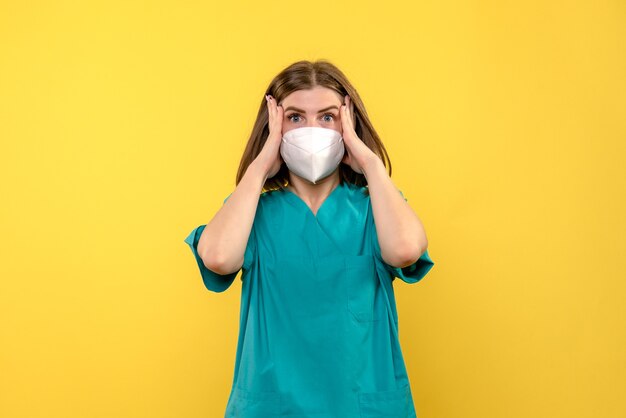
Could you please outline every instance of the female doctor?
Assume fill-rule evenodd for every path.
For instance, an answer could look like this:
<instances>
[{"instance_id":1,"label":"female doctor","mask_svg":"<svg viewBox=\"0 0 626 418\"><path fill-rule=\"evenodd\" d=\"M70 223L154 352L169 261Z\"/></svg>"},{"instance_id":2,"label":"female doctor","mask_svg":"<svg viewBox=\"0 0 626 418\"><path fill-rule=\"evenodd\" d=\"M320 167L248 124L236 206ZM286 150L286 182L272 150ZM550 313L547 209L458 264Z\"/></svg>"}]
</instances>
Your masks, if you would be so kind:
<instances>
[{"instance_id":1,"label":"female doctor","mask_svg":"<svg viewBox=\"0 0 626 418\"><path fill-rule=\"evenodd\" d=\"M296 62L279 73L270 83L239 166L235 188L208 224L195 227L185 240L193 252L204 283L208 290L220 293L230 287L240 270L242 283L240 324L234 375L224 417L255 418L280 416L299 417L416 417L409 381L398 337L398 322L393 283L396 277L407 283L417 283L434 265L427 251L428 244L423 224L391 180L391 165L385 148L370 121L356 89L336 66L325 60Z\"/></svg>"}]
</instances>

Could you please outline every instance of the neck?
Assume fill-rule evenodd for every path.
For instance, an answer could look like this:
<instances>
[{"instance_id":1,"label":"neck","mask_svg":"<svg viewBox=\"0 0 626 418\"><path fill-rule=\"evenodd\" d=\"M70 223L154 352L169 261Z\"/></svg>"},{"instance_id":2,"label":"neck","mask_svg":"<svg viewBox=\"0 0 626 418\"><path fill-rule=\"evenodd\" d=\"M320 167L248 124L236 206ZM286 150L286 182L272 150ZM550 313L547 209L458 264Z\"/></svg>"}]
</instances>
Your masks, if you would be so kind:
<instances>
[{"instance_id":1,"label":"neck","mask_svg":"<svg viewBox=\"0 0 626 418\"><path fill-rule=\"evenodd\" d=\"M314 206L324 201L340 183L339 174L337 170L336 172L314 184L296 176L290 172L289 175L289 183L286 187L311 206Z\"/></svg>"}]
</instances>

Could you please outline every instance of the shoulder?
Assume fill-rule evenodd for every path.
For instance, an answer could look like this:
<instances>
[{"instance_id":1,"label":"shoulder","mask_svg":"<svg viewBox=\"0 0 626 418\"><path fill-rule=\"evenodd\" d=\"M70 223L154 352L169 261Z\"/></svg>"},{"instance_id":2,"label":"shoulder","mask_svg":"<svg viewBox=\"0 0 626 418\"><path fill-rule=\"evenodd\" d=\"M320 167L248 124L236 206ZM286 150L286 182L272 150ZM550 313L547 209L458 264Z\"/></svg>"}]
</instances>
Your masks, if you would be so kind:
<instances>
[{"instance_id":1,"label":"shoulder","mask_svg":"<svg viewBox=\"0 0 626 418\"><path fill-rule=\"evenodd\" d=\"M343 188L344 188L343 196L345 200L346 204L350 206L352 210L362 214L365 212L369 212L369 208L371 204L370 199L369 190L367 186L362 186L356 185L345 181Z\"/></svg>"},{"instance_id":2,"label":"shoulder","mask_svg":"<svg viewBox=\"0 0 626 418\"><path fill-rule=\"evenodd\" d=\"M355 201L359 201L365 199L369 200L370 196L369 195L369 190L367 186L360 186L347 182L345 182L344 186L347 192L348 199Z\"/></svg>"},{"instance_id":3,"label":"shoulder","mask_svg":"<svg viewBox=\"0 0 626 418\"><path fill-rule=\"evenodd\" d=\"M371 216L371 204L368 186L359 186L346 182L344 187L342 208L341 213L346 216L350 214L355 217L354 222L359 223Z\"/></svg>"},{"instance_id":4,"label":"shoulder","mask_svg":"<svg viewBox=\"0 0 626 418\"><path fill-rule=\"evenodd\" d=\"M272 213L276 213L280 208L285 206L286 202L285 195L285 191L281 189L273 189L261 193L259 197L259 203L258 201L257 211L262 212Z\"/></svg>"}]
</instances>

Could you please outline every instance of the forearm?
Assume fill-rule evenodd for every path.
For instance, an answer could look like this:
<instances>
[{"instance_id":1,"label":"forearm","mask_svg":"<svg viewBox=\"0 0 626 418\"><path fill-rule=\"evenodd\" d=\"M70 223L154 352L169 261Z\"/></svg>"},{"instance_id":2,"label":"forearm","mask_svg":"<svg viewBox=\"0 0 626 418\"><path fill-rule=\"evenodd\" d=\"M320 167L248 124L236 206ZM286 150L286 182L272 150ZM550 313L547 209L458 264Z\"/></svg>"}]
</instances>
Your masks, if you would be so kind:
<instances>
[{"instance_id":1,"label":"forearm","mask_svg":"<svg viewBox=\"0 0 626 418\"><path fill-rule=\"evenodd\" d=\"M383 163L378 157L374 156L363 165L363 173L367 179L374 220L382 257L386 263L396 267L405 267L415 262L426 249L428 244L424 228L419 218L399 192L389 176Z\"/></svg>"},{"instance_id":2,"label":"forearm","mask_svg":"<svg viewBox=\"0 0 626 418\"><path fill-rule=\"evenodd\" d=\"M198 245L198 253L208 268L220 274L226 274L239 270L242 265L245 251L256 213L260 194L266 179L266 172L253 162L249 166L241 180L233 192L207 225L202 233Z\"/></svg>"}]
</instances>

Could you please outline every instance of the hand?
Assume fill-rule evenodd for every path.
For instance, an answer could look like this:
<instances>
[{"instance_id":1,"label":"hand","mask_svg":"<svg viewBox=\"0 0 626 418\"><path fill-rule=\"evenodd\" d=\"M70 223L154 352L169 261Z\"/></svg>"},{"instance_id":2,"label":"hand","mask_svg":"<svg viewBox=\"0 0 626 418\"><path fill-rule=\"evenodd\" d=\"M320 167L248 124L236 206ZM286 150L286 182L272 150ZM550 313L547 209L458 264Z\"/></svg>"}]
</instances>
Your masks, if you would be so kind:
<instances>
[{"instance_id":1,"label":"hand","mask_svg":"<svg viewBox=\"0 0 626 418\"><path fill-rule=\"evenodd\" d=\"M342 162L351 167L351 169L360 174L363 174L363 168L370 159L378 157L357 135L354 129L354 121L353 104L348 95L346 95L344 105L341 106L340 113L343 133L342 134L344 143L346 150Z\"/></svg>"},{"instance_id":2,"label":"hand","mask_svg":"<svg viewBox=\"0 0 626 418\"><path fill-rule=\"evenodd\" d=\"M254 161L259 163L266 174L266 178L270 178L277 174L284 160L280 154L280 148L282 137L283 110L282 105L277 105L275 99L270 95L266 96L268 112L269 135L261 151Z\"/></svg>"}]
</instances>

